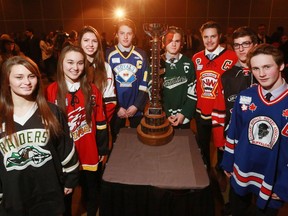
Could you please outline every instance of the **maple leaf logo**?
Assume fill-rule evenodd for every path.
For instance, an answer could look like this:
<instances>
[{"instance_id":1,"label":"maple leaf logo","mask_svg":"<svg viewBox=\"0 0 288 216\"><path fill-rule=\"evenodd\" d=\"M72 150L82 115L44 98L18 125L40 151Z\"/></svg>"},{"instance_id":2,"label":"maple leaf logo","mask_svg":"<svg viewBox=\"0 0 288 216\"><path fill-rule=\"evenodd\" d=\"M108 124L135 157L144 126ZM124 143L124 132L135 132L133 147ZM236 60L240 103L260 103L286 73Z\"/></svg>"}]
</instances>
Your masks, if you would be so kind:
<instances>
[{"instance_id":1,"label":"maple leaf logo","mask_svg":"<svg viewBox=\"0 0 288 216\"><path fill-rule=\"evenodd\" d=\"M287 118L288 116L288 109L285 109L284 111L283 109L282 116Z\"/></svg>"},{"instance_id":2,"label":"maple leaf logo","mask_svg":"<svg viewBox=\"0 0 288 216\"><path fill-rule=\"evenodd\" d=\"M257 108L257 107L253 102L250 106L249 104L249 110L253 111L252 112L256 110Z\"/></svg>"}]
</instances>

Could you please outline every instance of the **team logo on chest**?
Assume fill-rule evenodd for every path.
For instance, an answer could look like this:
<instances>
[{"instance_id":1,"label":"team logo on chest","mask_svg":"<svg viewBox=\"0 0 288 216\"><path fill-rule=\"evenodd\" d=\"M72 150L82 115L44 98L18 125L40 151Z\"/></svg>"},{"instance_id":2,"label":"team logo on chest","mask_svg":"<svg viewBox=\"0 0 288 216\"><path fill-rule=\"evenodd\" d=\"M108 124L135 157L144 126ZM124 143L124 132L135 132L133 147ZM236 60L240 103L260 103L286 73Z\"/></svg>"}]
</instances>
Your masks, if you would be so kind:
<instances>
[{"instance_id":1,"label":"team logo on chest","mask_svg":"<svg viewBox=\"0 0 288 216\"><path fill-rule=\"evenodd\" d=\"M7 158L6 163L6 167L7 171L14 170L22 170L28 166L29 165L36 167L39 167L46 163L47 161L51 159L51 155L50 152L37 146L27 146L20 149L20 150L16 152L12 152L12 154L8 157Z\"/></svg>"},{"instance_id":2,"label":"team logo on chest","mask_svg":"<svg viewBox=\"0 0 288 216\"><path fill-rule=\"evenodd\" d=\"M86 120L86 116L85 109L82 107L78 107L78 108L74 110L68 114L68 125L70 129L72 136L73 140L75 141L79 140L79 139L92 131L91 127L88 124Z\"/></svg>"},{"instance_id":3,"label":"team logo on chest","mask_svg":"<svg viewBox=\"0 0 288 216\"><path fill-rule=\"evenodd\" d=\"M215 98L215 91L217 87L218 84L219 74L213 71L205 71L200 74L201 87L203 92L202 93L201 97L206 98Z\"/></svg>"},{"instance_id":4,"label":"team logo on chest","mask_svg":"<svg viewBox=\"0 0 288 216\"><path fill-rule=\"evenodd\" d=\"M270 118L266 116L257 116L250 121L248 131L248 136L249 140L252 144L267 148L272 149L276 142L277 142L279 135L279 130L275 122Z\"/></svg>"},{"instance_id":5,"label":"team logo on chest","mask_svg":"<svg viewBox=\"0 0 288 216\"><path fill-rule=\"evenodd\" d=\"M16 133L11 137L3 137L0 141L0 151L4 158L3 161L7 171L16 170L24 170L26 167L31 166L36 167L40 167L48 161L52 159L51 152L42 147L47 146L49 134L45 129L28 129Z\"/></svg>"},{"instance_id":6,"label":"team logo on chest","mask_svg":"<svg viewBox=\"0 0 288 216\"><path fill-rule=\"evenodd\" d=\"M136 81L136 77L137 67L131 64L127 63L122 63L124 64L117 65L114 69L114 70L116 74L116 81L120 83L120 87L132 87L132 83Z\"/></svg>"}]
</instances>

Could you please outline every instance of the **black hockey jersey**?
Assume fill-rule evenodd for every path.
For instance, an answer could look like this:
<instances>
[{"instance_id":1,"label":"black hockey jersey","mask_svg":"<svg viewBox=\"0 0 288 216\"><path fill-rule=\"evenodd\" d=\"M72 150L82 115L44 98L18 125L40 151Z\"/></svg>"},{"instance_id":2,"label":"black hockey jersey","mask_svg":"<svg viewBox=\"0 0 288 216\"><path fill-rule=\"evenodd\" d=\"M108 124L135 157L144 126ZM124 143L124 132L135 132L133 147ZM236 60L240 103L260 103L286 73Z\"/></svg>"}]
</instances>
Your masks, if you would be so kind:
<instances>
[{"instance_id":1,"label":"black hockey jersey","mask_svg":"<svg viewBox=\"0 0 288 216\"><path fill-rule=\"evenodd\" d=\"M0 207L0 215L48 215L61 215L64 211L64 187L69 188L75 188L78 182L78 170L79 164L73 141L69 134L68 126L64 116L55 105L49 104L53 112L59 121L64 131L58 138L51 138L48 131L44 127L36 102L34 107L21 118L14 116L14 122L16 131L11 139L5 135L5 125L0 132L0 197L2 200Z\"/></svg>"}]
</instances>

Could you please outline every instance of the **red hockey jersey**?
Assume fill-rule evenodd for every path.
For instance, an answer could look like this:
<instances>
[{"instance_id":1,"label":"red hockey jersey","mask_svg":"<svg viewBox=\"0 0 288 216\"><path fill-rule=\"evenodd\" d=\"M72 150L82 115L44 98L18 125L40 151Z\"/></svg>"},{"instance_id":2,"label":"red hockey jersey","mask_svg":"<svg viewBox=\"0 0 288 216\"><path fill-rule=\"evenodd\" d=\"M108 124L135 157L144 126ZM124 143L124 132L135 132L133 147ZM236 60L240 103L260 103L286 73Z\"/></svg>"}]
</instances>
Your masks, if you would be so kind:
<instances>
[{"instance_id":1,"label":"red hockey jersey","mask_svg":"<svg viewBox=\"0 0 288 216\"><path fill-rule=\"evenodd\" d=\"M223 49L214 59L210 60L205 55L205 50L201 51L197 53L193 56L192 60L195 66L197 83L196 81L197 101L196 112L200 114L202 120L211 120L211 115L215 100L217 94L222 94L222 92L218 91L218 87L222 88L221 85L221 76L224 72L232 67L236 63L238 59L234 51Z\"/></svg>"},{"instance_id":2,"label":"red hockey jersey","mask_svg":"<svg viewBox=\"0 0 288 216\"><path fill-rule=\"evenodd\" d=\"M98 166L99 158L99 154L104 155L108 153L104 151L101 153L100 145L103 150L103 146L105 145L108 151L108 147L106 118L104 113L103 104L102 94L101 93L93 83L92 88L91 103L93 107L91 125L88 124L86 120L86 114L85 110L84 97L81 88L75 92L71 93L67 93L66 98L66 112L68 119L68 123L71 135L75 143L76 149L78 153L80 163L83 170L96 171ZM57 93L58 85L56 81L48 86L47 91L47 100L53 103L57 104Z\"/></svg>"}]
</instances>

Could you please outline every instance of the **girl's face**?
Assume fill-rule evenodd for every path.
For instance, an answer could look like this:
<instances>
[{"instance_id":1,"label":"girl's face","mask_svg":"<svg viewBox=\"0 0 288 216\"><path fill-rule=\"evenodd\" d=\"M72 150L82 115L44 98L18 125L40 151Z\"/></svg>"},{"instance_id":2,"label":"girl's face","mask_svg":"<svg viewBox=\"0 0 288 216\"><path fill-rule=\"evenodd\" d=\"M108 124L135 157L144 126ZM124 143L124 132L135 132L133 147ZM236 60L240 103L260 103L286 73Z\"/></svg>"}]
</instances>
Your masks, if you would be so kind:
<instances>
[{"instance_id":1,"label":"girl's face","mask_svg":"<svg viewBox=\"0 0 288 216\"><path fill-rule=\"evenodd\" d=\"M11 42L6 42L5 44L5 48L7 52L12 52L13 51L15 47L15 43Z\"/></svg>"},{"instance_id":2,"label":"girl's face","mask_svg":"<svg viewBox=\"0 0 288 216\"><path fill-rule=\"evenodd\" d=\"M9 82L12 98L17 97L21 97L26 98L28 99L32 97L32 94L37 86L38 80L36 75L31 73L25 66L21 65L15 65L11 67L11 71L9 77Z\"/></svg>"},{"instance_id":3,"label":"girl's face","mask_svg":"<svg viewBox=\"0 0 288 216\"><path fill-rule=\"evenodd\" d=\"M73 51L69 51L71 52L67 52L64 58L63 63L63 68L65 80L66 80L71 83L74 83L79 81L79 78L82 73L83 73L84 69L84 56L79 52Z\"/></svg>"},{"instance_id":4,"label":"girl's face","mask_svg":"<svg viewBox=\"0 0 288 216\"><path fill-rule=\"evenodd\" d=\"M128 27L130 26L123 25L121 26L120 26L118 31L117 34L119 43L124 47L128 48L132 45L132 41L134 37L134 32L133 34L132 28Z\"/></svg>"},{"instance_id":5,"label":"girl's face","mask_svg":"<svg viewBox=\"0 0 288 216\"><path fill-rule=\"evenodd\" d=\"M84 51L86 54L86 55L90 56L94 55L98 48L98 43L99 43L96 36L93 32L87 32L85 33L84 33L82 38L81 39L81 46Z\"/></svg>"}]
</instances>

